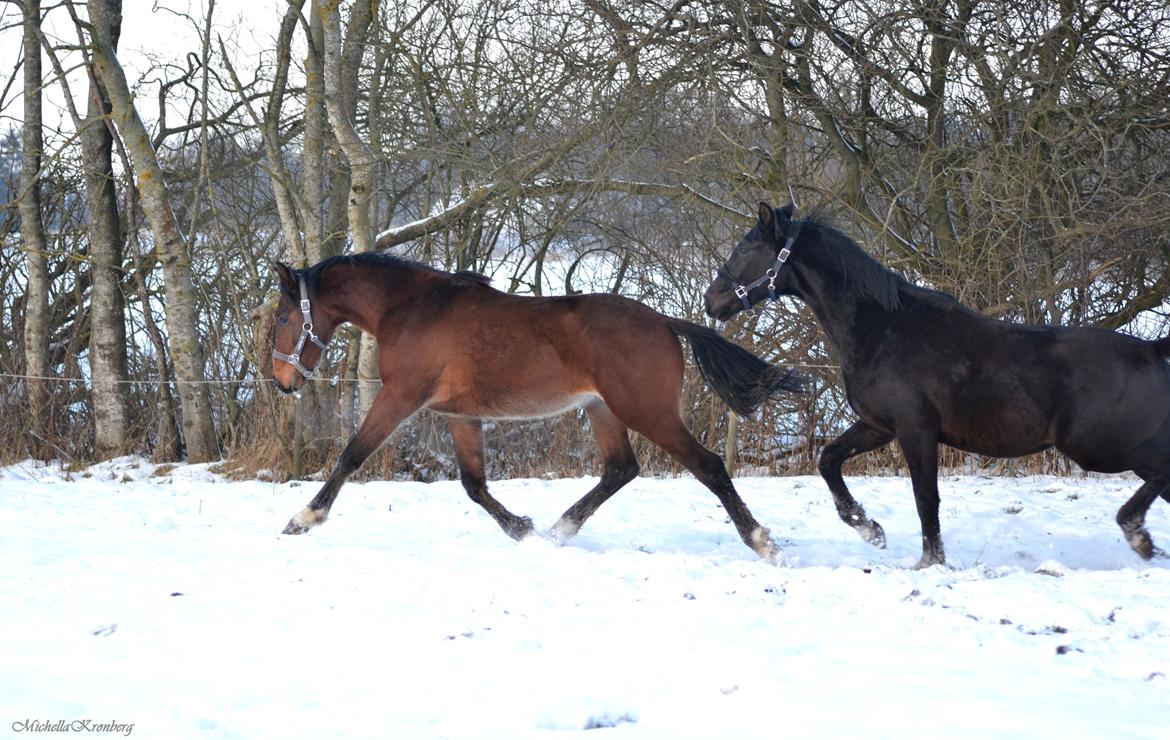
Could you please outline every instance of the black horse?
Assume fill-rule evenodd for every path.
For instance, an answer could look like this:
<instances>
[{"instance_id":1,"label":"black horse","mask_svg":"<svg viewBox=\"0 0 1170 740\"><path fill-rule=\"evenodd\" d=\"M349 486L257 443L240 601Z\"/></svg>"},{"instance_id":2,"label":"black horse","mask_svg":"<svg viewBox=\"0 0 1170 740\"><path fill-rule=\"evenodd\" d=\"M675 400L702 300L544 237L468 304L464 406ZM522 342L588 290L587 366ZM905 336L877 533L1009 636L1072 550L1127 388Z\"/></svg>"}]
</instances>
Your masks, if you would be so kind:
<instances>
[{"instance_id":1,"label":"black horse","mask_svg":"<svg viewBox=\"0 0 1170 740\"><path fill-rule=\"evenodd\" d=\"M840 518L874 546L885 547L885 532L851 496L840 473L845 460L897 440L909 468L922 531L923 553L917 568L945 562L939 522L938 443L987 456L1016 457L1055 447L1087 471L1110 473L1134 471L1144 482L1115 517L1131 547L1143 558L1164 557L1145 528L1145 513L1159 495L1170 503L1170 366L1170 338L1148 341L1098 328L1017 325L994 320L963 306L947 294L914 285L874 260L844 233L814 218L792 220L792 205L777 210L761 202L758 223L740 241L705 293L707 313L721 321L770 297L796 295L812 308L840 365L848 400L860 419L822 451L818 469L831 490Z\"/></svg>"}]
</instances>

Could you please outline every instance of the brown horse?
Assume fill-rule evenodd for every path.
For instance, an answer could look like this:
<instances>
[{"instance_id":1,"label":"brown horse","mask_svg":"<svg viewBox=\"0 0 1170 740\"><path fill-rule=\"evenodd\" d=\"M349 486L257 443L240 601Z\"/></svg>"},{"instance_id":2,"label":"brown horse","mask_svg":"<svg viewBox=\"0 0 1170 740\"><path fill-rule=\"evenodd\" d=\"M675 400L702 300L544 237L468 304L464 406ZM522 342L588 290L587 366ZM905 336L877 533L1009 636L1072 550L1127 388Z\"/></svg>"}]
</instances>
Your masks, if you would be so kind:
<instances>
[{"instance_id":1,"label":"brown horse","mask_svg":"<svg viewBox=\"0 0 1170 740\"><path fill-rule=\"evenodd\" d=\"M762 557L773 561L780 552L737 493L720 458L700 444L685 427L679 413L684 364L679 337L687 337L706 382L739 414L749 414L776 392L801 390L800 377L772 366L705 327L666 317L633 300L611 295L585 295L545 298L514 296L492 289L485 277L468 272L447 273L389 255L370 253L330 258L302 271L277 264L281 282L272 376L279 390L292 393L311 376L327 342L340 324L349 322L376 337L382 386L360 428L342 452L328 480L305 509L291 519L283 533L299 534L324 521L343 483L402 421L424 408L445 417L453 439L463 485L471 499L484 508L509 535L518 540L534 531L531 519L510 513L486 488L481 419L532 419L584 407L604 461L600 482L562 515L549 533L560 542L574 535L595 510L640 471L626 431L631 428L666 450L719 498L744 542Z\"/></svg>"}]
</instances>

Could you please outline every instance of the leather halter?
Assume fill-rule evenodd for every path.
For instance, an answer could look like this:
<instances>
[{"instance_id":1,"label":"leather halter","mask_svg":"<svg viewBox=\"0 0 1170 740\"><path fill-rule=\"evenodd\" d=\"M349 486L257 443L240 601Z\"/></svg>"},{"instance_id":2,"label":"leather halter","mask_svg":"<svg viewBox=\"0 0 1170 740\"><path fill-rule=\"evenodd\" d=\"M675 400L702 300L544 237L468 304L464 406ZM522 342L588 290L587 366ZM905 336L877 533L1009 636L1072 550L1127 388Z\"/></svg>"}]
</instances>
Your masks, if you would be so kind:
<instances>
[{"instance_id":1,"label":"leather halter","mask_svg":"<svg viewBox=\"0 0 1170 740\"><path fill-rule=\"evenodd\" d=\"M766 283L768 287L768 300L775 301L778 297L775 291L775 280L781 268L790 256L792 248L804 224L804 219L792 223L793 227L783 247L780 249L772 266L765 271L764 275L747 284L743 284L729 273L726 263L716 270L716 274L726 280L733 286L733 290L737 297L742 301L744 310L750 311L753 305L749 299L749 293L756 288Z\"/></svg>"},{"instance_id":2,"label":"leather halter","mask_svg":"<svg viewBox=\"0 0 1170 740\"><path fill-rule=\"evenodd\" d=\"M307 379L311 380L318 376L315 368L307 368L300 362L301 354L307 339L324 351L327 346L313 331L313 325L306 283L303 275L299 278L300 308L303 320L301 333L293 350L290 354L281 353L274 348L272 357L291 365Z\"/></svg>"}]
</instances>

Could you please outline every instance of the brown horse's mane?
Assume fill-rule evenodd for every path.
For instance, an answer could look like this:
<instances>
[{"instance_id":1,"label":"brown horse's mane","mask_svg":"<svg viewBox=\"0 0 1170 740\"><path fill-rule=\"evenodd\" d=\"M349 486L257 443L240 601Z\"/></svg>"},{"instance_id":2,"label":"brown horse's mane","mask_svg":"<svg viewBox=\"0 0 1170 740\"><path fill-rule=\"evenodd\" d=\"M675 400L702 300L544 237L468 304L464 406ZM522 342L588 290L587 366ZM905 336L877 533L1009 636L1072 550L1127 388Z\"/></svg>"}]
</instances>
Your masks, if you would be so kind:
<instances>
[{"instance_id":1,"label":"brown horse's mane","mask_svg":"<svg viewBox=\"0 0 1170 740\"><path fill-rule=\"evenodd\" d=\"M454 281L478 283L490 287L491 279L487 276L475 271L465 270L450 272L438 269L417 261L384 252L365 252L361 253L334 256L325 259L306 270L306 278L311 281L316 281L322 272L335 265L344 264L355 266L376 266L402 268L423 271L448 278Z\"/></svg>"}]
</instances>

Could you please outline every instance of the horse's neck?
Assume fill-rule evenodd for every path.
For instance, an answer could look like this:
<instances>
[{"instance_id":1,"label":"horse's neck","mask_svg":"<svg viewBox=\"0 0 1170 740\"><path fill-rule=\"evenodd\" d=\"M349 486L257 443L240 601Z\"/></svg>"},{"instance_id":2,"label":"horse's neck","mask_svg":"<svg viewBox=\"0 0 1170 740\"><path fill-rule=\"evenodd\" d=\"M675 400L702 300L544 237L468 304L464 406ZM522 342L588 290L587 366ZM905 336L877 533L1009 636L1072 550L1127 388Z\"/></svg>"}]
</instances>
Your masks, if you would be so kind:
<instances>
[{"instance_id":1,"label":"horse's neck","mask_svg":"<svg viewBox=\"0 0 1170 740\"><path fill-rule=\"evenodd\" d=\"M866 334L872 331L874 325L880 322L889 312L872 299L864 297L851 290L834 290L832 285L848 280L836 271L841 268L819 265L817 270L801 269L798 294L812 310L829 341L836 359L846 371L855 364Z\"/></svg>"},{"instance_id":2,"label":"horse's neck","mask_svg":"<svg viewBox=\"0 0 1170 740\"><path fill-rule=\"evenodd\" d=\"M328 307L338 324L348 322L368 333L375 334L378 325L384 315L403 303L403 291L390 289L393 284L405 285L411 281L405 267L374 265L336 265L321 275L322 290L328 297Z\"/></svg>"}]
</instances>

